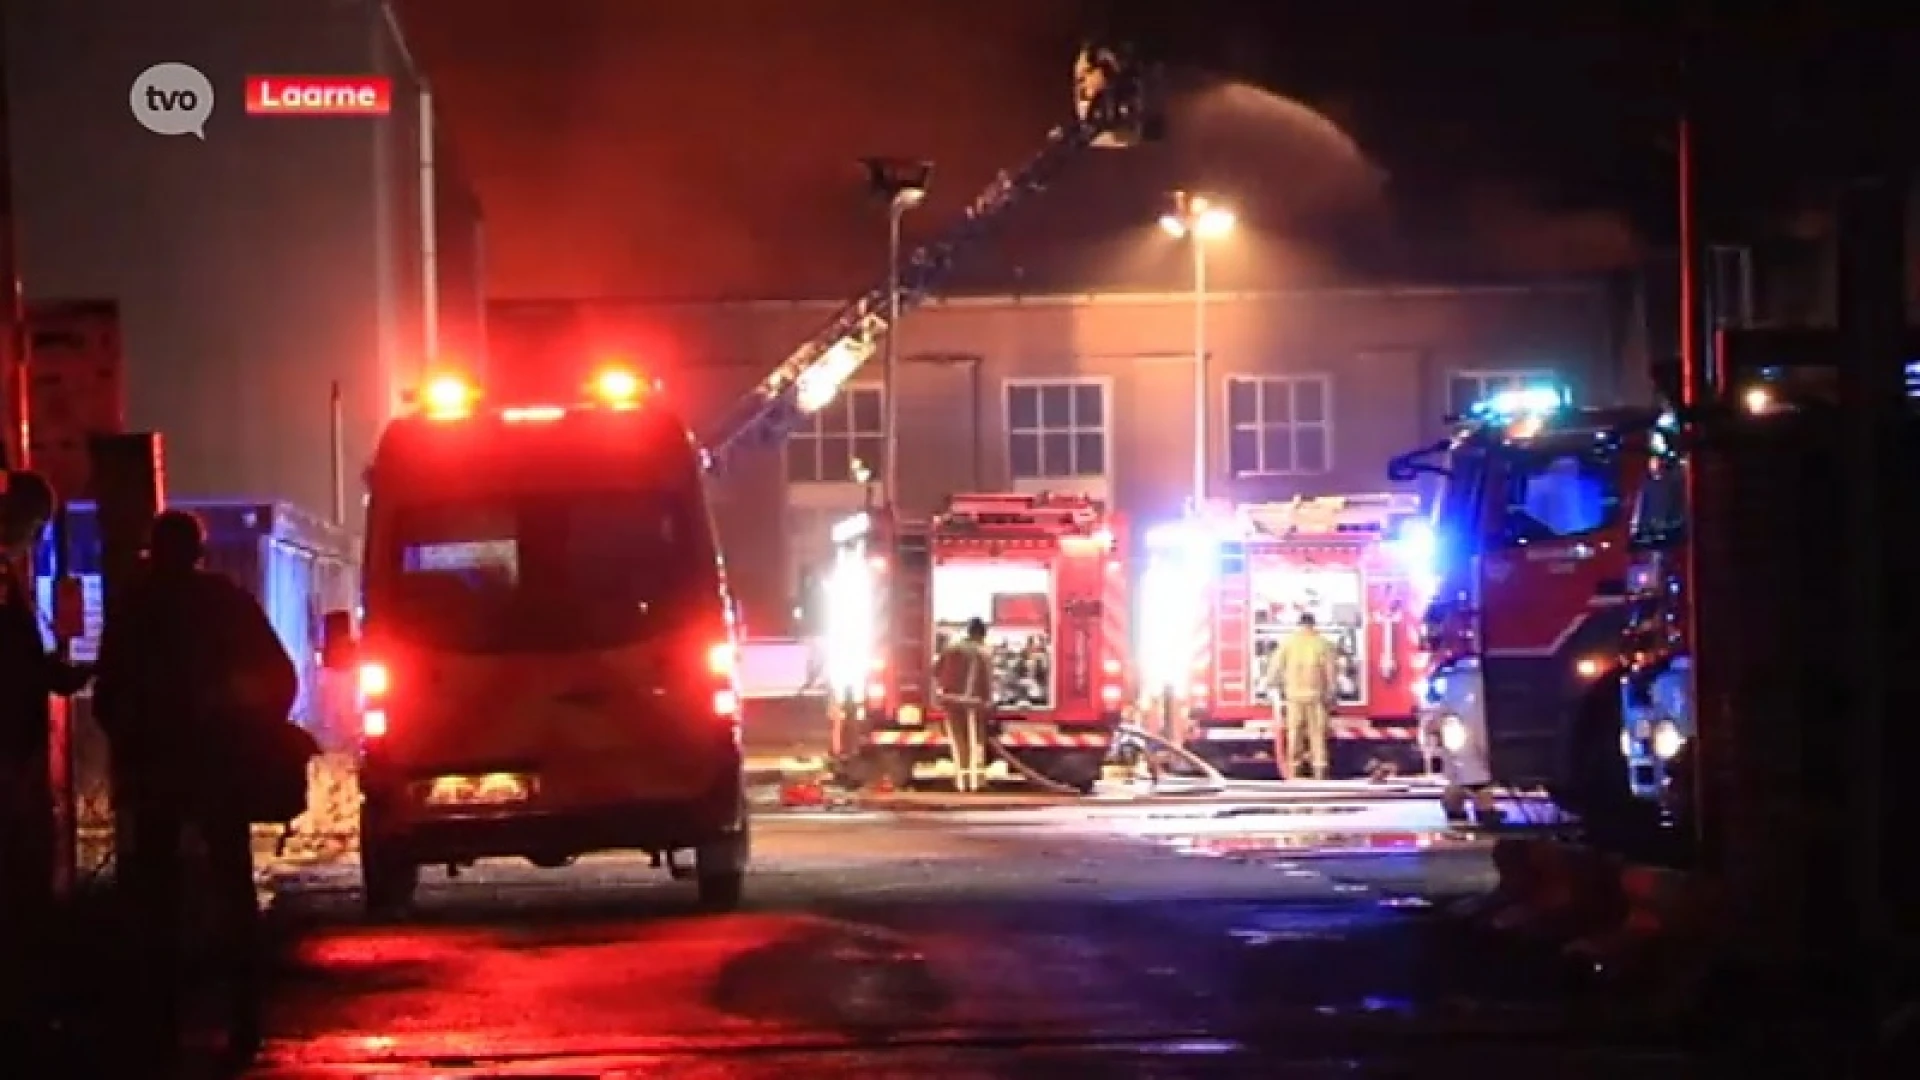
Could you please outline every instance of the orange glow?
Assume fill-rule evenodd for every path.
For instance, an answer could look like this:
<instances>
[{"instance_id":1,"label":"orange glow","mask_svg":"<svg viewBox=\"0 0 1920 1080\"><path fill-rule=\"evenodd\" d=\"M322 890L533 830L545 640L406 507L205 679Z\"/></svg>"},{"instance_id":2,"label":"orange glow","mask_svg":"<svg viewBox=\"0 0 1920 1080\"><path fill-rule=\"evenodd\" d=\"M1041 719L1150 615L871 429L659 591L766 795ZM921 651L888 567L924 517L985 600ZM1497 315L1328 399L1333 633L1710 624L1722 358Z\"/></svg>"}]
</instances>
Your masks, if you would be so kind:
<instances>
[{"instance_id":1,"label":"orange glow","mask_svg":"<svg viewBox=\"0 0 1920 1080\"><path fill-rule=\"evenodd\" d=\"M390 673L385 665L370 662L362 665L359 672L359 688L362 695L370 700L384 697L390 690Z\"/></svg>"}]
</instances>

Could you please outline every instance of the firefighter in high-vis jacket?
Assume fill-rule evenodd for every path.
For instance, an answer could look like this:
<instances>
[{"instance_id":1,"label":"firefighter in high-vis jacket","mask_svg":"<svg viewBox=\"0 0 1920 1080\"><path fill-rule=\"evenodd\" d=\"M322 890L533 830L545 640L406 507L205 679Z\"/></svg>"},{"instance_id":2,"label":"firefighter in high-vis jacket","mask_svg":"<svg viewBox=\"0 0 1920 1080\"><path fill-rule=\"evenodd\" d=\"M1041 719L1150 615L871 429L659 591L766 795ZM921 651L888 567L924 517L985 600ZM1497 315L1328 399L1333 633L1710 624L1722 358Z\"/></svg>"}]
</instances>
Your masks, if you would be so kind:
<instances>
[{"instance_id":1,"label":"firefighter in high-vis jacket","mask_svg":"<svg viewBox=\"0 0 1920 1080\"><path fill-rule=\"evenodd\" d=\"M935 679L954 752L956 789L963 792L977 791L984 787L986 766L984 741L988 711L993 703L993 659L986 645L987 624L975 617L967 623L964 637L949 644L942 651L936 663Z\"/></svg>"},{"instance_id":2,"label":"firefighter in high-vis jacket","mask_svg":"<svg viewBox=\"0 0 1920 1080\"><path fill-rule=\"evenodd\" d=\"M1328 744L1331 709L1338 693L1339 661L1334 645L1317 631L1314 615L1302 612L1296 629L1271 653L1263 681L1273 693L1277 709L1283 711L1282 735L1276 749L1276 762L1284 779L1296 778L1303 759L1315 779L1326 779L1329 768Z\"/></svg>"}]
</instances>

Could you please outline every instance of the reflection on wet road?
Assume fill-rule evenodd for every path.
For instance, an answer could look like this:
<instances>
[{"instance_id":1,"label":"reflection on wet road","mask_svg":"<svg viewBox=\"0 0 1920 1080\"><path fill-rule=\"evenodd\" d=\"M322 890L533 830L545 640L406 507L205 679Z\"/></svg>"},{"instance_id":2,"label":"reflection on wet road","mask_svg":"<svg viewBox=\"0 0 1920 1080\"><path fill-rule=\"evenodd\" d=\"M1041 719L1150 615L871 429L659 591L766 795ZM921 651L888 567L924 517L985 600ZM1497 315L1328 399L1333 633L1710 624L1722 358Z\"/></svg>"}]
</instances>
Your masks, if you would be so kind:
<instances>
[{"instance_id":1,"label":"reflection on wet road","mask_svg":"<svg viewBox=\"0 0 1920 1080\"><path fill-rule=\"evenodd\" d=\"M1689 1075L1670 1055L1630 1050L1617 1039L1573 1035L1562 974L1466 936L1430 913L1428 899L1485 887L1485 844L1443 834L1415 808L1365 808L1273 815L1211 805L1095 813L1069 809L990 813L765 815L756 826L757 872L746 911L724 916L694 915L686 892L636 860L609 856L554 873L493 864L424 888L421 911L405 924L367 925L358 918L352 867L315 869L281 885L280 914L308 930L273 1005L273 1039L261 1075L722 1076L875 1074L937 1076L1114 1075L1398 1075L1417 1064L1421 1075Z\"/></svg>"}]
</instances>

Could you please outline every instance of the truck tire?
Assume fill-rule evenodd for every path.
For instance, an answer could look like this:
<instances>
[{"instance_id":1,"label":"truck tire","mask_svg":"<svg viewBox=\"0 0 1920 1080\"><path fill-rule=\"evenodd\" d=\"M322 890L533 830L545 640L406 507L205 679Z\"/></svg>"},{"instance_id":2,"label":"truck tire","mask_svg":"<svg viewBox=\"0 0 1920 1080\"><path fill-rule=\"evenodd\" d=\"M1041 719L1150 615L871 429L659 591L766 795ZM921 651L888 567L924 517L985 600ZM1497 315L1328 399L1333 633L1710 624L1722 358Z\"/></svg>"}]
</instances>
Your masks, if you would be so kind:
<instances>
[{"instance_id":1,"label":"truck tire","mask_svg":"<svg viewBox=\"0 0 1920 1080\"><path fill-rule=\"evenodd\" d=\"M751 859L751 828L744 818L740 828L733 834L694 848L693 869L699 906L704 910L712 912L731 912L739 907L743 899L745 874Z\"/></svg>"},{"instance_id":2,"label":"truck tire","mask_svg":"<svg viewBox=\"0 0 1920 1080\"><path fill-rule=\"evenodd\" d=\"M368 915L378 918L403 914L412 907L419 882L419 866L409 859L375 846L363 846L361 858L363 904Z\"/></svg>"},{"instance_id":3,"label":"truck tire","mask_svg":"<svg viewBox=\"0 0 1920 1080\"><path fill-rule=\"evenodd\" d=\"M1628 829L1636 800L1632 797L1628 766L1620 745L1622 714L1618 685L1610 679L1599 679L1587 691L1576 707L1557 782L1549 785L1549 795L1560 809L1580 817L1590 838L1605 847L1619 842L1621 834Z\"/></svg>"}]
</instances>

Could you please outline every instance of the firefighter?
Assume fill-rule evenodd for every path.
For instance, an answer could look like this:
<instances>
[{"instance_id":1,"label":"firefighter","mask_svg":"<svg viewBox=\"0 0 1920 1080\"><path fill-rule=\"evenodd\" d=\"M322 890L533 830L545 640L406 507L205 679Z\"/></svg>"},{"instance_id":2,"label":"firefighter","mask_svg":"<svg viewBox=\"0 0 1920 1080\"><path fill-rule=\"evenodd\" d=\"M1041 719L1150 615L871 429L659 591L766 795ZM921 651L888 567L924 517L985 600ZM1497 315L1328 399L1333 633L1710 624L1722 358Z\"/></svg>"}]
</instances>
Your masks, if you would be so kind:
<instances>
[{"instance_id":1,"label":"firefighter","mask_svg":"<svg viewBox=\"0 0 1920 1080\"><path fill-rule=\"evenodd\" d=\"M1339 682L1339 657L1333 644L1317 632L1315 617L1304 610L1299 616L1298 627L1271 654L1263 682L1273 694L1276 710L1283 712L1275 757L1283 779L1294 779L1303 755L1315 779L1325 779L1328 772L1328 740L1331 708L1336 698Z\"/></svg>"},{"instance_id":2,"label":"firefighter","mask_svg":"<svg viewBox=\"0 0 1920 1080\"><path fill-rule=\"evenodd\" d=\"M940 694L956 765L955 787L962 792L978 791L984 785L986 720L993 696L993 660L986 644L987 624L978 617L968 620L963 638L949 644L941 651L936 668L936 683Z\"/></svg>"}]
</instances>

